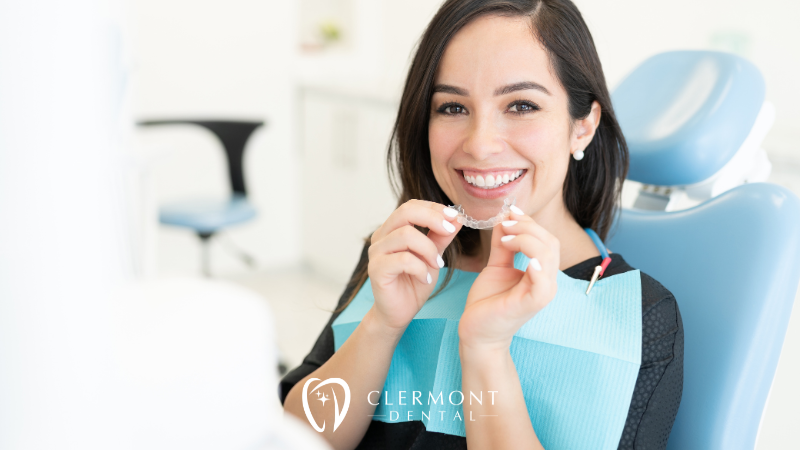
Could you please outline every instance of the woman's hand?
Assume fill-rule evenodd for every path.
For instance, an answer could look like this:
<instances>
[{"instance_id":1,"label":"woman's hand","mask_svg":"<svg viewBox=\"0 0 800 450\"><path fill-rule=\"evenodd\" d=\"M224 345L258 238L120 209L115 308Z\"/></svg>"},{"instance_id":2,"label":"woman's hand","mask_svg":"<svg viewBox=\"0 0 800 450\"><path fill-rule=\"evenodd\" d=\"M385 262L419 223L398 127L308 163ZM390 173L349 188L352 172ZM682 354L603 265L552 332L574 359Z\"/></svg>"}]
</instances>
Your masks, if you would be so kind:
<instances>
[{"instance_id":1,"label":"woman's hand","mask_svg":"<svg viewBox=\"0 0 800 450\"><path fill-rule=\"evenodd\" d=\"M380 323L397 330L404 329L418 312L432 293L438 278L439 270L444 264L441 255L457 234L462 225L456 221L456 211L437 203L419 200L410 200L397 208L377 231L373 234L368 252L369 258L368 272L375 299L372 309L376 318ZM430 229L426 235L416 229L414 225Z\"/></svg>"},{"instance_id":2,"label":"woman's hand","mask_svg":"<svg viewBox=\"0 0 800 450\"><path fill-rule=\"evenodd\" d=\"M546 306L555 296L557 289L556 279L560 257L560 245L558 239L517 208L512 207L512 213L508 220L494 228L488 265L484 268L471 287L459 326L460 343L465 348L480 350L507 350L513 336L521 326ZM514 269L514 254L519 251L532 259L525 272Z\"/></svg>"}]
</instances>

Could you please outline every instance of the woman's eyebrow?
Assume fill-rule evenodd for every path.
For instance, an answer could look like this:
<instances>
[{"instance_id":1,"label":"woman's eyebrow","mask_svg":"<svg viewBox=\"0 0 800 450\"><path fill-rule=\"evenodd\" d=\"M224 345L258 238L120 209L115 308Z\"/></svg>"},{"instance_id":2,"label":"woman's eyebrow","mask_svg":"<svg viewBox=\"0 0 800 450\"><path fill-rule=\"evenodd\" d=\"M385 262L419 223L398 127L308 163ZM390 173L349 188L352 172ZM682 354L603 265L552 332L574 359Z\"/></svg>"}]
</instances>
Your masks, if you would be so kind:
<instances>
[{"instance_id":1,"label":"woman's eyebrow","mask_svg":"<svg viewBox=\"0 0 800 450\"><path fill-rule=\"evenodd\" d=\"M538 90L548 95L551 95L549 91L543 86L534 82L526 81L508 85L497 89L494 93L495 96L503 95L522 90L530 90L528 89Z\"/></svg>"},{"instance_id":2,"label":"woman's eyebrow","mask_svg":"<svg viewBox=\"0 0 800 450\"><path fill-rule=\"evenodd\" d=\"M457 87L449 85L442 84L438 84L434 86L433 93L437 93L439 92L444 93L448 93L456 95L465 96L469 96L468 90Z\"/></svg>"},{"instance_id":3,"label":"woman's eyebrow","mask_svg":"<svg viewBox=\"0 0 800 450\"><path fill-rule=\"evenodd\" d=\"M513 92L532 89L534 90L538 90L548 95L552 94L543 86L535 82L525 81L504 86L495 90L494 95L496 96L505 95ZM468 90L451 85L441 84L434 85L433 93L448 93L463 96L469 96Z\"/></svg>"}]
</instances>

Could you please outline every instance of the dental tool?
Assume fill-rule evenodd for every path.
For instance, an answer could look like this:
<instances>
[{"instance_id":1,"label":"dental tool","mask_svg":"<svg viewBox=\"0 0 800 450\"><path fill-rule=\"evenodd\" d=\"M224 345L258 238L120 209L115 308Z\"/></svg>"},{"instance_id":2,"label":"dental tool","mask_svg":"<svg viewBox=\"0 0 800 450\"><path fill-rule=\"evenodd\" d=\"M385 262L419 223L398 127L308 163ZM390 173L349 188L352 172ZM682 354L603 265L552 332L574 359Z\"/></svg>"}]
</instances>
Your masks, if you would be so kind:
<instances>
[{"instance_id":1,"label":"dental tool","mask_svg":"<svg viewBox=\"0 0 800 450\"><path fill-rule=\"evenodd\" d=\"M596 266L585 294L588 295L596 282L603 274L610 263L611 259L605 245L595 231L590 228L586 228L584 229L595 244L601 254L602 260L601 265Z\"/></svg>"},{"instance_id":2,"label":"dental tool","mask_svg":"<svg viewBox=\"0 0 800 450\"><path fill-rule=\"evenodd\" d=\"M458 212L457 221L465 226L475 229L487 229L492 228L499 223L507 219L510 215L510 207L515 204L516 199L515 197L512 197L504 199L504 203L499 213L495 216L486 220L481 220L475 219L466 214L462 206L460 205L449 206Z\"/></svg>"}]
</instances>

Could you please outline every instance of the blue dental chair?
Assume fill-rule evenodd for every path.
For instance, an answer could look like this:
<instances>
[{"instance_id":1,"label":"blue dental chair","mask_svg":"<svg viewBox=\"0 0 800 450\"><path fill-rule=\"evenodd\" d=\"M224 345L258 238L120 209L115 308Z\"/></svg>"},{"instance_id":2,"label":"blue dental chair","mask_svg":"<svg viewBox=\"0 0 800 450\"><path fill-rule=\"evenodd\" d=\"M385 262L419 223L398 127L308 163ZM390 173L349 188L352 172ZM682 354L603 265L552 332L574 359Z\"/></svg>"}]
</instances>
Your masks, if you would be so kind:
<instances>
[{"instance_id":1,"label":"blue dental chair","mask_svg":"<svg viewBox=\"0 0 800 450\"><path fill-rule=\"evenodd\" d=\"M771 166L759 145L775 114L764 98L764 80L756 67L740 57L719 52L685 51L655 55L636 68L612 94L614 106L631 151L629 179L643 184L632 210L624 208L606 244L631 264L656 278L674 294L682 315L685 336L684 381L681 404L668 442L668 449L753 449L780 355L800 277L800 200L787 189L764 182Z\"/></svg>"}]
</instances>

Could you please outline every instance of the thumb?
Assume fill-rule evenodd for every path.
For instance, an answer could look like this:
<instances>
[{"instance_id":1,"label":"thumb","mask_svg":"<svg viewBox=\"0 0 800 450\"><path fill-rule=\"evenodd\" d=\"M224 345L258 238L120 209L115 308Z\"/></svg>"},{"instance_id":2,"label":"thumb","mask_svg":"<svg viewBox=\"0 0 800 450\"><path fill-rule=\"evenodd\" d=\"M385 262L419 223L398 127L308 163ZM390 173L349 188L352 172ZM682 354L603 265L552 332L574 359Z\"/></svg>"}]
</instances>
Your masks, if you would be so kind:
<instances>
[{"instance_id":1,"label":"thumb","mask_svg":"<svg viewBox=\"0 0 800 450\"><path fill-rule=\"evenodd\" d=\"M507 235L502 225L497 225L492 229L491 248L487 266L513 268L514 266L514 260L516 252L508 249L503 245L501 239Z\"/></svg>"}]
</instances>

